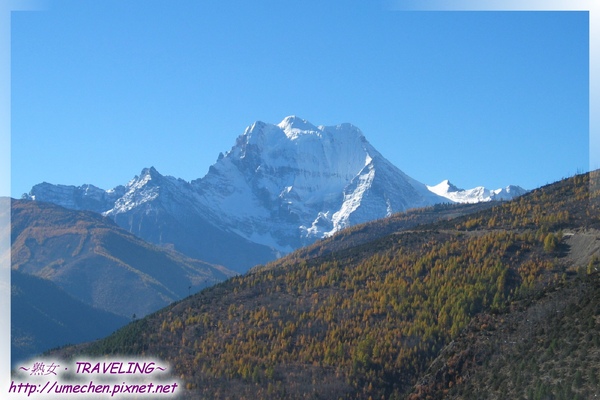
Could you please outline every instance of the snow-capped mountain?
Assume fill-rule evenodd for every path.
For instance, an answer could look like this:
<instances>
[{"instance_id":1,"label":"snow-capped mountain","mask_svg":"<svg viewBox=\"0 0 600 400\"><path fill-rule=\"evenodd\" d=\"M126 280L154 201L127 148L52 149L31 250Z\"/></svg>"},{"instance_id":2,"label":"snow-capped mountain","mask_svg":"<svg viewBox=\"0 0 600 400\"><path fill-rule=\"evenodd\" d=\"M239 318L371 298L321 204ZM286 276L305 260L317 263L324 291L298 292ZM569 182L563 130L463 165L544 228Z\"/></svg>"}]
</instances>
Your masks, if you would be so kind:
<instances>
[{"instance_id":1,"label":"snow-capped mountain","mask_svg":"<svg viewBox=\"0 0 600 400\"><path fill-rule=\"evenodd\" d=\"M485 202L495 200L509 200L522 195L528 191L518 186L510 185L504 188L491 190L481 186L470 189L460 189L447 180L445 180L434 186L427 186L430 191L438 195L457 203L470 203Z\"/></svg>"},{"instance_id":2,"label":"snow-capped mountain","mask_svg":"<svg viewBox=\"0 0 600 400\"><path fill-rule=\"evenodd\" d=\"M150 242L172 247L185 254L213 263L221 264L241 272L258 263L262 263L352 225L387 216L393 213L452 200L448 194L452 190L439 190L441 194L408 176L384 158L367 140L358 128L350 124L331 126L316 126L298 117L290 116L277 125L257 122L248 127L226 154L221 154L204 177L190 182L162 175L153 168L146 168L126 185L105 191L88 184L80 187L46 184L37 184L25 198L52 202L69 208L94 210L112 218L122 227Z\"/></svg>"},{"instance_id":3,"label":"snow-capped mountain","mask_svg":"<svg viewBox=\"0 0 600 400\"><path fill-rule=\"evenodd\" d=\"M360 130L349 123L333 126L315 126L297 117L287 117L277 125L258 122L247 128L230 151L219 159L204 178L191 183L200 195L199 200L215 218L249 240L269 246L282 252L287 252L351 225L386 216L396 212L440 202L445 200L427 190L424 185L410 178L390 163L369 144Z\"/></svg>"},{"instance_id":4,"label":"snow-capped mountain","mask_svg":"<svg viewBox=\"0 0 600 400\"><path fill-rule=\"evenodd\" d=\"M117 200L124 194L126 190L124 186L118 186L114 189L106 190L101 189L93 185L87 184L78 187L74 186L57 184L57 185L44 182L34 186L28 194L22 197L26 199L35 199L59 205L65 208L79 210L88 210L100 213L112 208Z\"/></svg>"}]
</instances>

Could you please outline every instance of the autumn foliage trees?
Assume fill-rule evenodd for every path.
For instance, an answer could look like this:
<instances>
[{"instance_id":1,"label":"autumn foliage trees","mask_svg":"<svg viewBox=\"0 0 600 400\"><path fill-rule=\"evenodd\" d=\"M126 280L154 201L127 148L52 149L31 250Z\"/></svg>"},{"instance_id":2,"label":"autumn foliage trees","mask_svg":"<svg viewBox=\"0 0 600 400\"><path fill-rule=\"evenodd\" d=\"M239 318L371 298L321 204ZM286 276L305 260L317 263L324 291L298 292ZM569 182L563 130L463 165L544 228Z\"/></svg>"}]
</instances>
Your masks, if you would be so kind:
<instances>
[{"instance_id":1,"label":"autumn foliage trees","mask_svg":"<svg viewBox=\"0 0 600 400\"><path fill-rule=\"evenodd\" d=\"M516 201L501 204L473 215L393 233L366 243L311 258L287 257L274 266L236 277L171 306L141 321L137 321L117 334L122 338L100 341L86 351L97 354L139 352L159 356L172 362L194 398L251 398L402 398L443 348L459 334L478 313L503 311L513 299L527 296L563 280L566 267L559 257L563 229L600 224L592 209L591 219L587 178L578 176L554 186L539 190ZM134 334L132 325L144 323L145 330L136 329L135 347L128 347L126 338Z\"/></svg>"}]
</instances>

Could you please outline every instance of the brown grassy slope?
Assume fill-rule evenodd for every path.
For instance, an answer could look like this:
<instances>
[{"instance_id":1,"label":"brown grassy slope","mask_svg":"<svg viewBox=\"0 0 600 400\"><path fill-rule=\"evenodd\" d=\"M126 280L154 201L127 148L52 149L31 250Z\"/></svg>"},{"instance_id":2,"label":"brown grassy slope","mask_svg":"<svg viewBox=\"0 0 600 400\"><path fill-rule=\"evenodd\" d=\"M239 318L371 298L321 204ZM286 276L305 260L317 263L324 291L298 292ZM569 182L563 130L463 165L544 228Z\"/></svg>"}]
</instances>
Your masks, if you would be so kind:
<instances>
[{"instance_id":1,"label":"brown grassy slope","mask_svg":"<svg viewBox=\"0 0 600 400\"><path fill-rule=\"evenodd\" d=\"M145 315L206 286L234 275L224 268L212 265L148 244L122 229L106 218L92 212L68 210L48 203L13 200L11 209L12 241L12 268L28 274L51 280L68 293L86 303L95 307L128 317Z\"/></svg>"}]
</instances>

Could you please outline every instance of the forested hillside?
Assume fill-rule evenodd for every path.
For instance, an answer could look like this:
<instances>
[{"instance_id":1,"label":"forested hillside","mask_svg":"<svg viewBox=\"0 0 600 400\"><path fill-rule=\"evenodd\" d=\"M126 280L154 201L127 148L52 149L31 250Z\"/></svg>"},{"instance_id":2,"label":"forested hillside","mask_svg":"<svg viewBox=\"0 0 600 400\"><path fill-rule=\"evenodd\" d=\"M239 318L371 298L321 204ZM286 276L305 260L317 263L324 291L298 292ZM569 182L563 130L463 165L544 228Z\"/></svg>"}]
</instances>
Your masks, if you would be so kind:
<instances>
[{"instance_id":1,"label":"forested hillside","mask_svg":"<svg viewBox=\"0 0 600 400\"><path fill-rule=\"evenodd\" d=\"M600 396L600 275L596 269L600 269L598 261L594 261L594 272L590 274L580 274L573 279L514 302L502 312L484 313L477 315L459 337L446 346L413 390L409 400L426 399L503 399L522 398L526 399L583 400Z\"/></svg>"},{"instance_id":2,"label":"forested hillside","mask_svg":"<svg viewBox=\"0 0 600 400\"><path fill-rule=\"evenodd\" d=\"M448 345L464 337L474 323L493 336L502 331L482 328L486 316L508 315L535 306L545 293L574 286L577 279L591 279L598 267L600 235L600 199L597 185L590 185L590 174L583 174L543 187L519 198L472 214L394 232L360 244L302 258L297 252L264 269L226 281L131 324L111 336L80 350L90 354L141 354L157 356L172 362L186 387L188 398L337 398L354 399L407 398L443 398L453 389L458 397L472 389L488 390L499 382L485 384L469 380L468 365L458 375L436 374L434 359L442 372L455 355ZM536 326L527 333L532 340L524 344L522 369L528 368L526 348L537 354ZM585 340L594 345L596 325L580 324ZM577 382L594 383L590 372L581 370ZM498 370L510 374L506 361L492 361ZM527 400L537 398L537 386L530 392L518 393ZM483 358L493 360L498 348L491 348ZM472 357L472 364L484 371L483 361ZM572 304L583 309L578 296L572 295ZM63 349L63 355L72 355L76 349ZM513 329L525 330L530 326L516 324ZM534 385L543 376L529 376ZM585 313L597 318L598 308ZM570 319L557 320L558 329ZM461 393L457 387L470 388Z\"/></svg>"}]
</instances>

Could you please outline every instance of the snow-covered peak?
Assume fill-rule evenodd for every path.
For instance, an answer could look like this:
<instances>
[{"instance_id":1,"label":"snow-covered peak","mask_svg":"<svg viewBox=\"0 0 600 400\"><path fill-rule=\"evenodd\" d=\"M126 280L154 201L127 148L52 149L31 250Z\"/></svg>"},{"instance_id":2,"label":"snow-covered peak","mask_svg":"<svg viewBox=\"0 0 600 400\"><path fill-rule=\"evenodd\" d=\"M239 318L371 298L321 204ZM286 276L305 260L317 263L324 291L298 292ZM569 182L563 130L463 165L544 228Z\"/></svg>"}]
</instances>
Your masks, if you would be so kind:
<instances>
[{"instance_id":1,"label":"snow-covered peak","mask_svg":"<svg viewBox=\"0 0 600 400\"><path fill-rule=\"evenodd\" d=\"M509 200L526 193L526 190L518 186L511 185L501 189L491 190L481 186L470 189L460 189L446 180L436 185L427 187L430 191L440 196L444 197L453 202L462 203L473 203L490 201L495 200Z\"/></svg>"},{"instance_id":2,"label":"snow-covered peak","mask_svg":"<svg viewBox=\"0 0 600 400\"><path fill-rule=\"evenodd\" d=\"M153 180L156 181L161 179L162 175L153 167L145 168L141 171L140 176L136 176L128 183L128 187L132 186L136 186L140 187Z\"/></svg>"},{"instance_id":3,"label":"snow-covered peak","mask_svg":"<svg viewBox=\"0 0 600 400\"><path fill-rule=\"evenodd\" d=\"M80 186L53 184L43 182L32 187L31 191L27 194L23 194L22 199L50 202L66 208L78 210L89 210L101 213L113 207L116 200L126 192L125 187L120 185L110 190L105 190L90 184L85 184Z\"/></svg>"},{"instance_id":4,"label":"snow-covered peak","mask_svg":"<svg viewBox=\"0 0 600 400\"><path fill-rule=\"evenodd\" d=\"M510 185L504 188L493 190L494 195L494 199L499 200L509 200L527 193L527 190L522 188L521 186Z\"/></svg>"},{"instance_id":5,"label":"snow-covered peak","mask_svg":"<svg viewBox=\"0 0 600 400\"><path fill-rule=\"evenodd\" d=\"M369 147L374 151L368 143L360 129L349 123L344 123L333 126L315 125L304 119L294 116L288 116L278 124L271 124L260 121L255 122L246 128L243 134L238 137L234 146L225 156L244 157L249 146L263 150L279 152L282 147L311 147L310 143L327 143L336 147L350 146ZM224 156L219 155L219 160Z\"/></svg>"},{"instance_id":6,"label":"snow-covered peak","mask_svg":"<svg viewBox=\"0 0 600 400\"><path fill-rule=\"evenodd\" d=\"M300 118L296 116L288 116L281 121L277 126L282 130L289 139L293 140L298 138L299 136L308 134L313 135L321 135L323 127L317 127L312 124L308 121L304 119Z\"/></svg>"},{"instance_id":7,"label":"snow-covered peak","mask_svg":"<svg viewBox=\"0 0 600 400\"><path fill-rule=\"evenodd\" d=\"M407 176L386 160L366 139L360 129L347 122L332 126L316 125L295 116L289 116L278 124L256 122L247 128L229 152L217 160L205 177L191 183L202 196L198 199L210 213L220 219L222 224L235 227L235 232L250 240L284 251L354 224L385 216L397 211L443 202L443 198L432 193L422 184Z\"/></svg>"},{"instance_id":8,"label":"snow-covered peak","mask_svg":"<svg viewBox=\"0 0 600 400\"><path fill-rule=\"evenodd\" d=\"M428 189L432 192L441 196L446 197L446 194L450 193L455 192L463 191L465 189L460 189L454 185L448 180L445 180L440 183L436 185L432 186L427 186Z\"/></svg>"},{"instance_id":9,"label":"snow-covered peak","mask_svg":"<svg viewBox=\"0 0 600 400\"><path fill-rule=\"evenodd\" d=\"M212 166L213 171L223 171L226 165L233 163L239 168L243 167L254 172L276 169L282 167L290 167L313 172L330 172L345 175L349 173L354 174L365 165L365 161L378 155L377 151L368 143L359 129L348 123L332 126L316 126L306 120L290 115L278 124L270 124L258 121L247 127L243 134L237 138L235 145L223 156L219 156L217 163Z\"/></svg>"},{"instance_id":10,"label":"snow-covered peak","mask_svg":"<svg viewBox=\"0 0 600 400\"><path fill-rule=\"evenodd\" d=\"M189 202L186 198L193 198L193 196L190 183L186 182L185 180L163 175L157 171L153 166L142 170L139 176L135 176L126 186L120 198L115 201L113 208L104 212L104 215L111 216L131 210L144 204L149 204L157 200L155 204L158 204L165 209L172 209L180 207L181 203Z\"/></svg>"},{"instance_id":11,"label":"snow-covered peak","mask_svg":"<svg viewBox=\"0 0 600 400\"><path fill-rule=\"evenodd\" d=\"M152 167L142 169L141 175L144 176L146 176L150 178L158 178L163 176L154 168L156 167L150 166Z\"/></svg>"}]
</instances>

